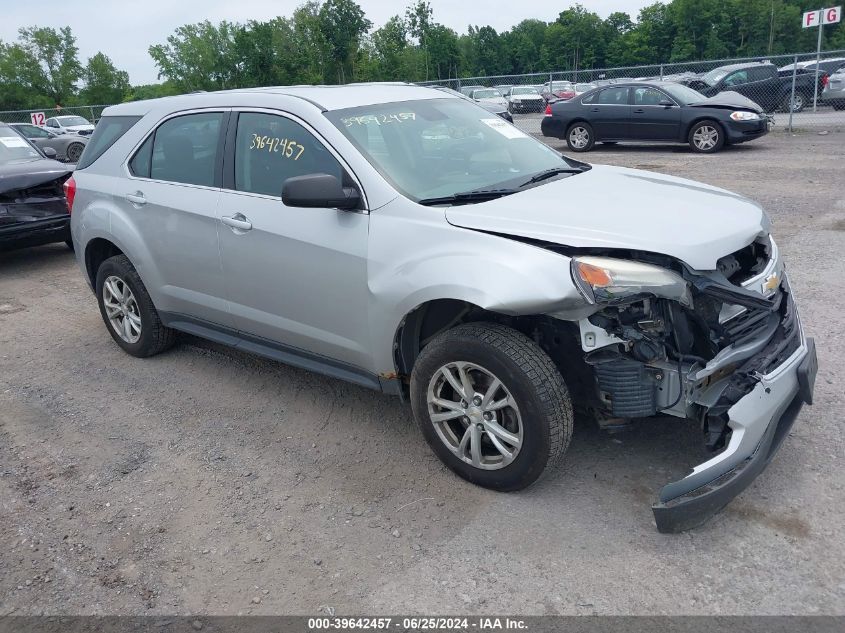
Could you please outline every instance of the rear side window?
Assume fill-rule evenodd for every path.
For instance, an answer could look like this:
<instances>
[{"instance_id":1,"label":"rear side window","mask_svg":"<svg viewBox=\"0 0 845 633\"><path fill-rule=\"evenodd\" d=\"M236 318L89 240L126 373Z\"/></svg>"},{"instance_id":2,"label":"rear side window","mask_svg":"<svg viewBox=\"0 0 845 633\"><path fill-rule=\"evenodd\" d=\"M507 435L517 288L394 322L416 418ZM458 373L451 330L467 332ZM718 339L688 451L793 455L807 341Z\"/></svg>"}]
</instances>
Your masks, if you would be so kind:
<instances>
[{"instance_id":1,"label":"rear side window","mask_svg":"<svg viewBox=\"0 0 845 633\"><path fill-rule=\"evenodd\" d=\"M108 116L100 119L77 165L77 170L85 169L92 164L104 153L138 121L140 120L141 116Z\"/></svg>"},{"instance_id":2,"label":"rear side window","mask_svg":"<svg viewBox=\"0 0 845 633\"><path fill-rule=\"evenodd\" d=\"M161 124L154 133L142 146L130 162L130 168L135 175L164 181L205 186L215 186L223 118L223 112L211 112L185 115L170 119Z\"/></svg>"},{"instance_id":3,"label":"rear side window","mask_svg":"<svg viewBox=\"0 0 845 633\"><path fill-rule=\"evenodd\" d=\"M598 97L595 102L598 104L611 105L628 105L628 90L627 86L622 88L608 88L601 91L598 95Z\"/></svg>"}]
</instances>

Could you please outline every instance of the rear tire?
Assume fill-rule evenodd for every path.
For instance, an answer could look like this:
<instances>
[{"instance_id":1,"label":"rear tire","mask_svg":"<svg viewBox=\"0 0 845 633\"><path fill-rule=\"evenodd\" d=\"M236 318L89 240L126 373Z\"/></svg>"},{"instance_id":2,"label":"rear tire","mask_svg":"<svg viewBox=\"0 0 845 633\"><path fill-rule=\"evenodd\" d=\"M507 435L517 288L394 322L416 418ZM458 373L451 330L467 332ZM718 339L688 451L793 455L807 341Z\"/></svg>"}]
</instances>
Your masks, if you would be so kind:
<instances>
[{"instance_id":1,"label":"rear tire","mask_svg":"<svg viewBox=\"0 0 845 633\"><path fill-rule=\"evenodd\" d=\"M176 341L175 331L163 325L150 297L136 270L127 257L119 255L105 260L98 269L96 279L96 294L102 318L114 341L125 351L132 356L143 358L155 355L171 347Z\"/></svg>"},{"instance_id":2,"label":"rear tire","mask_svg":"<svg viewBox=\"0 0 845 633\"><path fill-rule=\"evenodd\" d=\"M459 326L438 335L424 348L414 366L411 377L411 401L415 419L429 445L444 464L464 479L481 486L500 491L516 491L531 485L561 459L569 444L573 427L573 415L570 397L561 375L549 357L536 343L523 334L503 325L492 323L472 323ZM447 370L454 380L446 378Z\"/></svg>"},{"instance_id":3,"label":"rear tire","mask_svg":"<svg viewBox=\"0 0 845 633\"><path fill-rule=\"evenodd\" d=\"M723 147L725 142L723 129L716 121L710 120L704 120L694 124L690 130L688 137L688 141L693 151L701 153L714 153L718 151Z\"/></svg>"},{"instance_id":4,"label":"rear tire","mask_svg":"<svg viewBox=\"0 0 845 633\"><path fill-rule=\"evenodd\" d=\"M566 139L569 149L575 152L585 152L589 151L593 148L595 141L593 129L587 122L580 121L570 125L566 133Z\"/></svg>"}]
</instances>

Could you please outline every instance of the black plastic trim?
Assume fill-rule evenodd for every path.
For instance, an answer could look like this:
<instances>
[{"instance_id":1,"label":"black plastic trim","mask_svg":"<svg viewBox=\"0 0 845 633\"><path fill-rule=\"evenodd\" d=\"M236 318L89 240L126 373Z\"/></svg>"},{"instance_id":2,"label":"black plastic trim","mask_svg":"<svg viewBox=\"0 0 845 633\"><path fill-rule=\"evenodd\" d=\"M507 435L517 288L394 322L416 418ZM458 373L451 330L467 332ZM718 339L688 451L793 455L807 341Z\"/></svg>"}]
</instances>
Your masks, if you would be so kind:
<instances>
[{"instance_id":1,"label":"black plastic trim","mask_svg":"<svg viewBox=\"0 0 845 633\"><path fill-rule=\"evenodd\" d=\"M168 327L277 361L380 391L384 390L379 377L360 368L297 348L259 337L221 325L177 313L159 312L162 323Z\"/></svg>"}]
</instances>

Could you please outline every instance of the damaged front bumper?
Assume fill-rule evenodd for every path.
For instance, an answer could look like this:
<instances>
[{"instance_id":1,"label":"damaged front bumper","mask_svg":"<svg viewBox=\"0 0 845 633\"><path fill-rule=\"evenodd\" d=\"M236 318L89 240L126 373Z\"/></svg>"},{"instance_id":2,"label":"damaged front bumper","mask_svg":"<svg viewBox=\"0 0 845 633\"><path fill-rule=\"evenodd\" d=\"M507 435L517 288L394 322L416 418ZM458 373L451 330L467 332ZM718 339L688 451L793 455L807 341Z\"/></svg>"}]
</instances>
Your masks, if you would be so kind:
<instances>
[{"instance_id":1,"label":"damaged front bumper","mask_svg":"<svg viewBox=\"0 0 845 633\"><path fill-rule=\"evenodd\" d=\"M765 469L787 434L804 403L812 404L813 387L817 370L817 358L813 338L805 338L796 312L794 316L800 345L788 358L769 372L757 376L758 381L752 389L729 407L725 413L731 433L727 447L712 459L695 467L687 477L667 485L661 490L658 503L652 505L658 531L668 533L675 533L696 527L715 514L744 489Z\"/></svg>"}]
</instances>

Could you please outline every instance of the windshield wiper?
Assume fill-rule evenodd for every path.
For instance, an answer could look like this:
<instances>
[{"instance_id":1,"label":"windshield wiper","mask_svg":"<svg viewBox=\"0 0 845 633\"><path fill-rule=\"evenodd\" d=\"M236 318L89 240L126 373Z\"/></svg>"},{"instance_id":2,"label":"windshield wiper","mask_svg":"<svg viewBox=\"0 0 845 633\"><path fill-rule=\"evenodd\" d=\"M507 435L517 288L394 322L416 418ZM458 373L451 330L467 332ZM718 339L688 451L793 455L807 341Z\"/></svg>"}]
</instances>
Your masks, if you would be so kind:
<instances>
[{"instance_id":1,"label":"windshield wiper","mask_svg":"<svg viewBox=\"0 0 845 633\"><path fill-rule=\"evenodd\" d=\"M587 170L583 168L561 167L556 167L538 173L525 182L520 185L520 187L524 187L533 184L560 174L577 174L582 173Z\"/></svg>"},{"instance_id":2,"label":"windshield wiper","mask_svg":"<svg viewBox=\"0 0 845 633\"><path fill-rule=\"evenodd\" d=\"M518 192L518 189L504 188L499 189L483 189L457 193L452 195L433 198L422 199L418 203L425 206L432 206L442 204L467 204L491 200Z\"/></svg>"}]
</instances>

